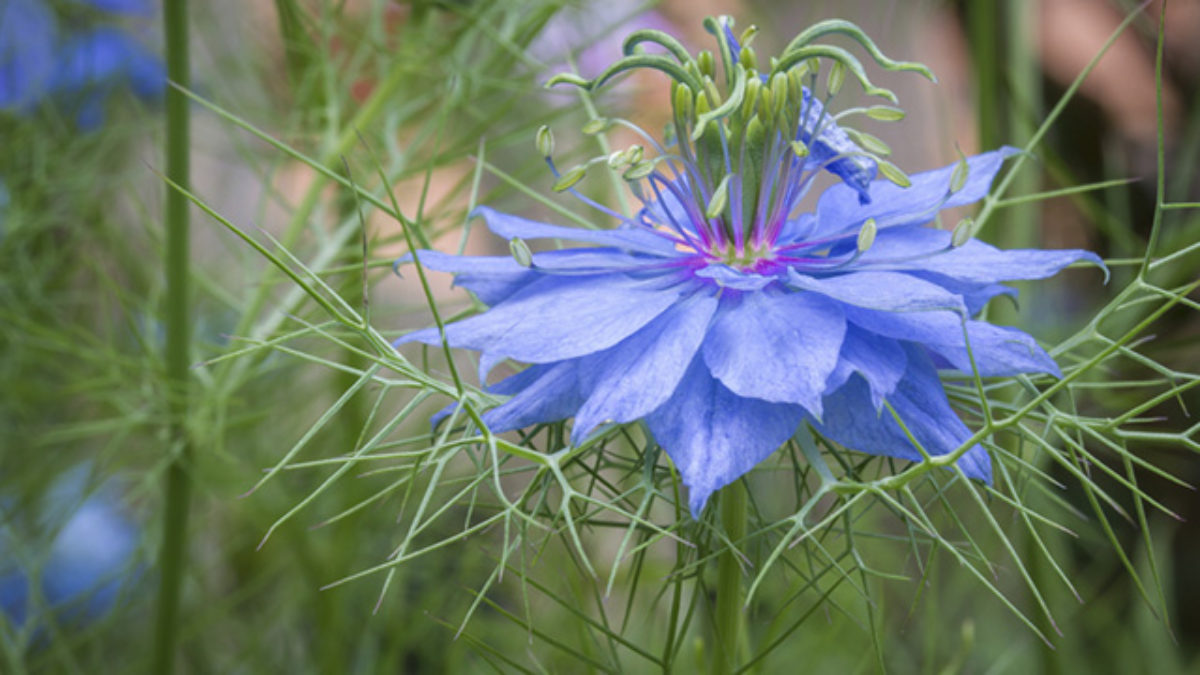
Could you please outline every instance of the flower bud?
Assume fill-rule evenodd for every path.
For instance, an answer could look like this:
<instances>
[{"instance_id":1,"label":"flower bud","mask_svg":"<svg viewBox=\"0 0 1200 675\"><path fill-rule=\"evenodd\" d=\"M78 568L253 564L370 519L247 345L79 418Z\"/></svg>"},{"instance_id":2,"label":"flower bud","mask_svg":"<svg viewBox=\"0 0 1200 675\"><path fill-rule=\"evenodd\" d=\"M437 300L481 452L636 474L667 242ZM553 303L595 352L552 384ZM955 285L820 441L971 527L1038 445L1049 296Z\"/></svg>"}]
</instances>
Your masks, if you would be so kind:
<instances>
[{"instance_id":1,"label":"flower bud","mask_svg":"<svg viewBox=\"0 0 1200 675\"><path fill-rule=\"evenodd\" d=\"M643 161L633 165L623 173L623 177L629 181L638 181L650 175L654 170L654 164L649 161Z\"/></svg>"},{"instance_id":2,"label":"flower bud","mask_svg":"<svg viewBox=\"0 0 1200 675\"><path fill-rule=\"evenodd\" d=\"M576 166L563 173L556 181L552 189L556 192L562 192L568 190L583 178L586 170L584 166Z\"/></svg>"},{"instance_id":3,"label":"flower bud","mask_svg":"<svg viewBox=\"0 0 1200 675\"><path fill-rule=\"evenodd\" d=\"M705 211L705 216L710 219L715 219L719 217L725 209L728 199L728 187L732 176L728 173L722 180L714 192Z\"/></svg>"},{"instance_id":4,"label":"flower bud","mask_svg":"<svg viewBox=\"0 0 1200 675\"><path fill-rule=\"evenodd\" d=\"M960 221L955 227L952 232L951 245L954 249L966 244L973 237L974 223L973 218L967 217Z\"/></svg>"},{"instance_id":5,"label":"flower bud","mask_svg":"<svg viewBox=\"0 0 1200 675\"><path fill-rule=\"evenodd\" d=\"M608 130L612 124L610 119L601 117L589 121L581 129L584 134L589 135L595 135Z\"/></svg>"},{"instance_id":6,"label":"flower bud","mask_svg":"<svg viewBox=\"0 0 1200 675\"><path fill-rule=\"evenodd\" d=\"M857 249L859 253L864 253L872 246L875 240L877 232L877 225L874 218L868 218L863 224L859 232L857 239Z\"/></svg>"},{"instance_id":7,"label":"flower bud","mask_svg":"<svg viewBox=\"0 0 1200 675\"><path fill-rule=\"evenodd\" d=\"M520 237L515 237L509 240L509 246L511 255L518 264L524 267L532 267L532 253L528 246Z\"/></svg>"},{"instance_id":8,"label":"flower bud","mask_svg":"<svg viewBox=\"0 0 1200 675\"><path fill-rule=\"evenodd\" d=\"M827 82L828 92L830 96L836 96L839 92L844 83L846 74L846 67L844 63L840 61L835 61L832 65Z\"/></svg>"},{"instance_id":9,"label":"flower bud","mask_svg":"<svg viewBox=\"0 0 1200 675\"><path fill-rule=\"evenodd\" d=\"M869 118L880 121L898 121L904 119L906 115L905 111L899 108L887 106L873 106L867 109L866 114Z\"/></svg>"},{"instance_id":10,"label":"flower bud","mask_svg":"<svg viewBox=\"0 0 1200 675\"><path fill-rule=\"evenodd\" d=\"M554 140L552 132L548 126L542 125L537 131L535 137L535 144L538 151L543 158L549 158L553 155L554 147Z\"/></svg>"},{"instance_id":11,"label":"flower bud","mask_svg":"<svg viewBox=\"0 0 1200 675\"><path fill-rule=\"evenodd\" d=\"M878 171L888 180L900 187L907 188L911 186L911 181L907 175L897 166L885 160L878 160Z\"/></svg>"}]
</instances>

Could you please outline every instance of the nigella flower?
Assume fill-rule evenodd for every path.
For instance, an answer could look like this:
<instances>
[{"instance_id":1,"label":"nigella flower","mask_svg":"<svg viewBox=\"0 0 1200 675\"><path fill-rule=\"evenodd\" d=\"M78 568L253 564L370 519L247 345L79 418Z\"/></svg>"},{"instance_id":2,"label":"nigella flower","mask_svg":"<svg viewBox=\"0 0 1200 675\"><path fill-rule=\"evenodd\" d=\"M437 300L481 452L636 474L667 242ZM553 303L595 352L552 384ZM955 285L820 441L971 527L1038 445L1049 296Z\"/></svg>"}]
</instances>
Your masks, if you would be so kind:
<instances>
[{"instance_id":1,"label":"nigella flower","mask_svg":"<svg viewBox=\"0 0 1200 675\"><path fill-rule=\"evenodd\" d=\"M0 108L26 114L48 98L74 111L77 125L82 129L94 129L102 123L104 103L113 92L127 87L143 100L154 100L164 92L166 83L165 71L159 59L128 32L115 26L101 24L66 32L60 31L57 17L45 0L2 0L0 4ZM126 14L147 14L153 9L150 0L77 0L78 4L91 6L96 10Z\"/></svg>"},{"instance_id":2,"label":"nigella flower","mask_svg":"<svg viewBox=\"0 0 1200 675\"><path fill-rule=\"evenodd\" d=\"M1076 260L1100 261L1086 251L999 250L979 241L929 226L942 209L970 204L984 197L1011 148L988 152L947 167L906 178L892 165L860 148L816 101L816 65L785 53L772 72L760 77L748 46L731 59L730 36L710 25L723 50L728 94L719 99L710 62L680 59L680 69L650 62L675 78L675 147L648 161L639 147L601 159L619 167L644 198L644 209L612 230L589 230L544 224L482 207L477 212L495 234L517 243L515 257L462 257L422 250L416 255L426 268L447 272L491 309L444 327L449 346L481 351L480 379L502 359L532 364L489 389L509 399L482 416L494 433L574 417L571 442L578 445L603 425L641 420L678 469L697 517L710 495L757 465L804 426L849 450L915 461L957 450L972 434L949 405L938 371L997 377L1025 373L1060 374L1056 364L1029 334L973 319L994 296L1015 292L1000 282L1048 277ZM991 481L990 458L976 445L960 457L958 465L969 478ZM800 203L819 171L829 169L844 180L823 191L811 212L799 213ZM525 255L524 240L555 239L587 245ZM425 328L396 341L440 344L439 330ZM581 171L563 173L557 187L568 190ZM863 179L877 167L895 181ZM538 141L548 155L548 135ZM787 63L806 65L800 74Z\"/></svg>"}]
</instances>

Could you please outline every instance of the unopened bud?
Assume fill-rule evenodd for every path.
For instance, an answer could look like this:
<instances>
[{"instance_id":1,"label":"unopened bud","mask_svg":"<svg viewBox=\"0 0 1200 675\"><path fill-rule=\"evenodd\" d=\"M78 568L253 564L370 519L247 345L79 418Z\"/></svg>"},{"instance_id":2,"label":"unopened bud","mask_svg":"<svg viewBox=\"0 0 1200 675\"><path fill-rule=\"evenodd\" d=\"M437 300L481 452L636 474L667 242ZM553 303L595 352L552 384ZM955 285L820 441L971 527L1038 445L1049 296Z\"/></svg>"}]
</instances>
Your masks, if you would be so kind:
<instances>
[{"instance_id":1,"label":"unopened bud","mask_svg":"<svg viewBox=\"0 0 1200 675\"><path fill-rule=\"evenodd\" d=\"M731 179L731 175L727 174L722 180L714 192L705 211L705 216L710 219L714 219L719 217L725 209L728 199L728 187Z\"/></svg>"},{"instance_id":2,"label":"unopened bud","mask_svg":"<svg viewBox=\"0 0 1200 675\"><path fill-rule=\"evenodd\" d=\"M548 126L544 125L537 130L535 137L535 144L538 151L544 159L553 156L554 146L554 140L552 132Z\"/></svg>"},{"instance_id":3,"label":"unopened bud","mask_svg":"<svg viewBox=\"0 0 1200 675\"><path fill-rule=\"evenodd\" d=\"M973 237L974 222L972 218L968 217L960 221L952 231L951 247L958 248L966 244Z\"/></svg>"},{"instance_id":4,"label":"unopened bud","mask_svg":"<svg viewBox=\"0 0 1200 675\"><path fill-rule=\"evenodd\" d=\"M593 135L601 133L608 130L611 126L611 119L601 117L589 121L581 129L584 134L589 135Z\"/></svg>"},{"instance_id":5,"label":"unopened bud","mask_svg":"<svg viewBox=\"0 0 1200 675\"><path fill-rule=\"evenodd\" d=\"M556 181L553 187L554 192L562 192L568 190L583 178L586 170L584 166L576 166L563 173Z\"/></svg>"},{"instance_id":6,"label":"unopened bud","mask_svg":"<svg viewBox=\"0 0 1200 675\"><path fill-rule=\"evenodd\" d=\"M510 252L515 261L520 265L527 268L532 266L532 253L527 244L520 238L515 237L509 240L509 244Z\"/></svg>"},{"instance_id":7,"label":"unopened bud","mask_svg":"<svg viewBox=\"0 0 1200 675\"><path fill-rule=\"evenodd\" d=\"M878 160L878 171L888 180L900 187L907 188L911 186L911 181L907 175L897 166L885 160Z\"/></svg>"},{"instance_id":8,"label":"unopened bud","mask_svg":"<svg viewBox=\"0 0 1200 675\"><path fill-rule=\"evenodd\" d=\"M622 174L627 181L638 181L650 175L654 170L654 164L649 161L642 161L634 165Z\"/></svg>"},{"instance_id":9,"label":"unopened bud","mask_svg":"<svg viewBox=\"0 0 1200 675\"><path fill-rule=\"evenodd\" d=\"M969 177L969 165L965 156L959 150L959 159L951 175L949 190L950 194L954 194L960 191L964 188Z\"/></svg>"},{"instance_id":10,"label":"unopened bud","mask_svg":"<svg viewBox=\"0 0 1200 675\"><path fill-rule=\"evenodd\" d=\"M904 119L906 115L905 111L899 108L887 106L872 106L866 110L867 116L878 121L898 121Z\"/></svg>"},{"instance_id":11,"label":"unopened bud","mask_svg":"<svg viewBox=\"0 0 1200 675\"><path fill-rule=\"evenodd\" d=\"M875 240L877 232L877 225L875 219L869 217L863 224L859 232L857 240L857 250L861 253L866 252L873 244Z\"/></svg>"},{"instance_id":12,"label":"unopened bud","mask_svg":"<svg viewBox=\"0 0 1200 675\"><path fill-rule=\"evenodd\" d=\"M837 95L844 83L846 74L846 67L844 63L840 61L835 61L832 66L829 74L827 83L828 89L828 93L832 96Z\"/></svg>"}]
</instances>

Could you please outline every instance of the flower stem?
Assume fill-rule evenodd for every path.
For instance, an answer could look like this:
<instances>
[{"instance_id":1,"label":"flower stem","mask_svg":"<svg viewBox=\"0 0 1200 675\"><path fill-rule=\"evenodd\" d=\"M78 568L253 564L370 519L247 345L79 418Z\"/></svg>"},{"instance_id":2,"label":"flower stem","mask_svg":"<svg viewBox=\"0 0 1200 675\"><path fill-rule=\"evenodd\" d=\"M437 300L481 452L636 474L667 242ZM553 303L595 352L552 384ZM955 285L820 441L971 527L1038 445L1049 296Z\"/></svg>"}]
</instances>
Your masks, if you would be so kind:
<instances>
[{"instance_id":1,"label":"flower stem","mask_svg":"<svg viewBox=\"0 0 1200 675\"><path fill-rule=\"evenodd\" d=\"M160 577L152 670L156 675L173 673L178 634L179 608L186 554L187 526L191 489L190 466L191 450L185 424L188 402L190 332L188 214L188 200L180 190L167 189L165 201L166 252L165 256L166 294L166 338L165 353L169 416L169 450L176 453L166 473L166 492L159 566ZM166 132L165 161L167 178L185 189L189 189L189 100L179 89L168 87L166 93ZM165 50L168 78L180 87L189 87L189 67L187 0L170 0L164 3Z\"/></svg>"},{"instance_id":2,"label":"flower stem","mask_svg":"<svg viewBox=\"0 0 1200 675\"><path fill-rule=\"evenodd\" d=\"M730 484L720 492L720 505L723 530L728 538L728 546L718 560L718 572L715 626L715 654L711 664L714 675L735 672L738 661L744 622L742 577L736 548L745 537L747 505L745 489L740 481Z\"/></svg>"}]
</instances>

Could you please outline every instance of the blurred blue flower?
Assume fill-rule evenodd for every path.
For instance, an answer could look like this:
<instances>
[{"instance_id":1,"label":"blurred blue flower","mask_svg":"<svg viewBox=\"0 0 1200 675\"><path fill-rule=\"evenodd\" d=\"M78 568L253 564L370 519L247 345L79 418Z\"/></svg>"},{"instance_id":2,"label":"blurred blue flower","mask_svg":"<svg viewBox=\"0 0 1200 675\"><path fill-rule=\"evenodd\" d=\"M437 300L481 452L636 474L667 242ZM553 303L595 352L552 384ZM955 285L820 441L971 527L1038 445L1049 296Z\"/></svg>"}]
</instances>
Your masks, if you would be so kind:
<instances>
[{"instance_id":1,"label":"blurred blue flower","mask_svg":"<svg viewBox=\"0 0 1200 675\"><path fill-rule=\"evenodd\" d=\"M621 170L644 202L642 211L613 230L584 230L535 222L484 207L477 210L495 234L515 242L514 257L461 257L420 250L420 264L455 275L455 283L473 292L490 310L444 327L449 346L481 351L480 379L505 358L533 365L489 388L509 400L485 413L482 420L496 433L574 417L571 442L579 445L603 423L642 420L681 473L695 517L713 492L744 475L807 424L820 435L851 450L914 461L955 451L972 435L949 404L937 371L988 376L1060 372L1056 364L1029 334L972 319L996 295L1016 293L1000 282L1044 278L1079 260L1101 261L1089 251L999 250L965 235L928 227L941 210L970 204L985 196L1004 159L1016 151L1006 148L912 177L871 180L878 164L843 132L808 89L783 73L768 83L729 58L743 82L731 88L727 120L704 118L689 101L712 95L675 87L676 148L658 150L657 161L644 160L641 147L600 159ZM957 462L969 478L991 481L990 457L977 444ZM812 212L801 213L801 200L824 169L844 179L822 192ZM528 254L523 241L550 238L582 243L583 247ZM430 327L396 341L440 344L439 330ZM568 171L557 187L568 190L575 175Z\"/></svg>"},{"instance_id":2,"label":"blurred blue flower","mask_svg":"<svg viewBox=\"0 0 1200 675\"><path fill-rule=\"evenodd\" d=\"M155 0L76 0L77 3L89 5L97 9L113 13L118 13L140 15L148 15L153 13L155 8Z\"/></svg>"},{"instance_id":3,"label":"blurred blue flower","mask_svg":"<svg viewBox=\"0 0 1200 675\"><path fill-rule=\"evenodd\" d=\"M84 130L96 128L103 122L104 105L112 93L127 87L144 100L154 100L162 95L166 84L165 71L159 59L128 32L113 26L103 25L60 35L54 14L42 0L4 0L0 5L0 108L25 114L48 98L74 112L78 126ZM127 0L87 0L86 4L108 11L130 13L145 13L153 10L152 3Z\"/></svg>"},{"instance_id":4,"label":"blurred blue flower","mask_svg":"<svg viewBox=\"0 0 1200 675\"><path fill-rule=\"evenodd\" d=\"M47 496L44 512L39 514L38 526L47 529L62 526L48 545L22 540L10 525L14 514L5 513L0 532L0 609L15 626L22 626L33 612L30 579L37 579L42 600L57 613L57 620L93 619L108 611L133 572L133 557L138 541L138 530L124 514L115 490L110 486L102 489L79 504L78 495L84 487L85 471L73 471L58 481ZM15 545L21 546L21 556L14 553Z\"/></svg>"},{"instance_id":5,"label":"blurred blue flower","mask_svg":"<svg viewBox=\"0 0 1200 675\"><path fill-rule=\"evenodd\" d=\"M4 0L0 5L0 109L9 108L22 111L32 108L47 90L48 83L54 73L56 57L55 46L58 38L56 20L50 9L40 0Z\"/></svg>"}]
</instances>

